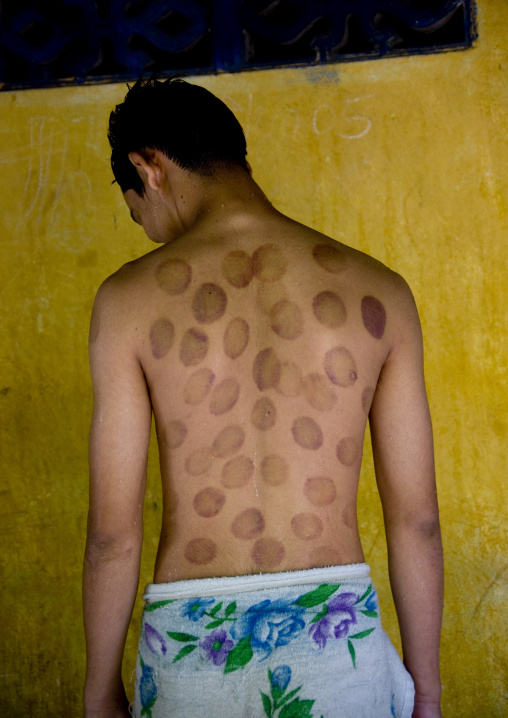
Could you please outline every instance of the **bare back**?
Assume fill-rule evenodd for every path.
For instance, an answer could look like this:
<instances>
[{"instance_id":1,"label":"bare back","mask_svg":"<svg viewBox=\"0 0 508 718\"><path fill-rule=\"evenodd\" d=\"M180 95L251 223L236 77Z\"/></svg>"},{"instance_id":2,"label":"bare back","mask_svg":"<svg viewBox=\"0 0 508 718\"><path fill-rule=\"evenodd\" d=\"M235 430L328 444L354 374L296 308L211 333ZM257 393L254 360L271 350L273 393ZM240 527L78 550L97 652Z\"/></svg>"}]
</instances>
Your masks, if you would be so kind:
<instances>
[{"instance_id":1,"label":"bare back","mask_svg":"<svg viewBox=\"0 0 508 718\"><path fill-rule=\"evenodd\" d=\"M137 357L146 378L157 428L164 500L163 523L155 571L155 582L201 577L291 570L364 561L356 521L356 497L366 423L380 372L397 335L393 311L389 308L395 275L374 260L274 212L269 219L227 232L192 233L125 266L119 273L128 291L127 313Z\"/></svg>"}]
</instances>

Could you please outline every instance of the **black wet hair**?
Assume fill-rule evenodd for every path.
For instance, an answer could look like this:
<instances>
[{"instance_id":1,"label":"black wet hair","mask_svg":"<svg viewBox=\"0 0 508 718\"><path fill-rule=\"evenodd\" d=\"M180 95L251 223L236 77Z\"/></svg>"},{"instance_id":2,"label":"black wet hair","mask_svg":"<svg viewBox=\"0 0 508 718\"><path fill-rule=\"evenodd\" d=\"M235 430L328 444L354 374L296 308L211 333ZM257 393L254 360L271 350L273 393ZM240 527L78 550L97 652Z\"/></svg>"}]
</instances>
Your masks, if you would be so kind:
<instances>
[{"instance_id":1,"label":"black wet hair","mask_svg":"<svg viewBox=\"0 0 508 718\"><path fill-rule=\"evenodd\" d=\"M191 84L179 78L168 78L162 82L153 77L147 79L140 79L129 89L123 102L110 113L108 137L112 149L111 164L114 176L123 193L132 188L141 197L144 193L143 183L128 157L129 152L151 148L160 150L180 167L204 176L212 176L217 169L235 163L247 171L245 137L241 126L232 112L224 103L203 87Z\"/></svg>"}]
</instances>

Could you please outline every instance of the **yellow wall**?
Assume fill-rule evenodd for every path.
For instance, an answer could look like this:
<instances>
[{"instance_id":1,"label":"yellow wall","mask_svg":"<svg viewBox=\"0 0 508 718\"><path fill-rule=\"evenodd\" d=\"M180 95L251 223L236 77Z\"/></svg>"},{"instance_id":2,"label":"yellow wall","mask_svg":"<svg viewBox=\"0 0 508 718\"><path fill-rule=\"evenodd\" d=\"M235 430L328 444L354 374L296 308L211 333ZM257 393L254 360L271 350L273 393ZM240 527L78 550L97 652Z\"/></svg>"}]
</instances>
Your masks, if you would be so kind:
<instances>
[{"instance_id":1,"label":"yellow wall","mask_svg":"<svg viewBox=\"0 0 508 718\"><path fill-rule=\"evenodd\" d=\"M254 175L276 206L297 219L374 255L408 278L419 304L426 340L426 369L436 437L436 454L446 560L446 608L443 637L444 716L448 718L508 716L506 626L508 565L506 537L508 380L507 371L508 95L507 4L499 0L479 0L479 41L471 51L312 68L290 69L202 78L200 82L227 101L246 127ZM105 130L110 108L124 96L124 86L113 85L0 94L0 279L1 315L0 363L1 449L0 534L2 538L0 716L78 716L84 662L80 599L80 576L87 506L86 446L91 400L86 348L88 320L94 294L101 281L122 263L153 247L129 219L117 186L112 187ZM360 522L368 561L373 564L388 630L395 638L396 626L386 577L383 529L368 453L362 475ZM146 544L141 582L149 582L160 516L156 455L152 452L146 510ZM124 675L128 682L134 665L137 625L132 623Z\"/></svg>"}]
</instances>

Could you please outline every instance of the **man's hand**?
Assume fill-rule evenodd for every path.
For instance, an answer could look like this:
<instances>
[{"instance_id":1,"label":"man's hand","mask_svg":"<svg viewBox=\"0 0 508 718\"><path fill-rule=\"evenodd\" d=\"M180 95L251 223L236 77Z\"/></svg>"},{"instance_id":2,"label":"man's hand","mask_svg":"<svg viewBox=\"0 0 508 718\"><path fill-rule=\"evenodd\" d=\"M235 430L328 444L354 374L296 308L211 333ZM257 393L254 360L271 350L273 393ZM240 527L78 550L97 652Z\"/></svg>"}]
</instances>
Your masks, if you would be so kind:
<instances>
[{"instance_id":1,"label":"man's hand","mask_svg":"<svg viewBox=\"0 0 508 718\"><path fill-rule=\"evenodd\" d=\"M427 703L423 701L416 699L413 711L412 718L441 718L442 716L440 705L435 703Z\"/></svg>"}]
</instances>

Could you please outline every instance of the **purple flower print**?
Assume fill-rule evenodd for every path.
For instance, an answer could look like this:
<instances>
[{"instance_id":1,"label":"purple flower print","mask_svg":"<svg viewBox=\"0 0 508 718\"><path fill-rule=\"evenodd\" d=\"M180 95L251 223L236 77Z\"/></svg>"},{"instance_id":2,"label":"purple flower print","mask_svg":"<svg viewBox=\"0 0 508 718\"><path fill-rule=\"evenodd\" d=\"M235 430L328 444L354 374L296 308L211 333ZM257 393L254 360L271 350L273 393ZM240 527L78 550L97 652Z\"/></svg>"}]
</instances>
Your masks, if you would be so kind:
<instances>
[{"instance_id":1,"label":"purple flower print","mask_svg":"<svg viewBox=\"0 0 508 718\"><path fill-rule=\"evenodd\" d=\"M145 622L144 632L145 640L147 646L151 652L157 655L161 653L165 656L167 649L165 643L161 635L152 626Z\"/></svg>"},{"instance_id":2,"label":"purple flower print","mask_svg":"<svg viewBox=\"0 0 508 718\"><path fill-rule=\"evenodd\" d=\"M220 666L225 662L228 654L232 649L234 644L232 640L228 639L225 630L215 630L201 641L199 645L205 652L208 659L212 661L215 666Z\"/></svg>"},{"instance_id":3,"label":"purple flower print","mask_svg":"<svg viewBox=\"0 0 508 718\"><path fill-rule=\"evenodd\" d=\"M354 593L341 593L329 602L327 606L328 610L327 614L309 628L309 634L321 649L325 647L327 640L333 636L338 639L345 637L348 633L351 625L356 623L356 611L354 604L358 599L358 595Z\"/></svg>"},{"instance_id":4,"label":"purple flower print","mask_svg":"<svg viewBox=\"0 0 508 718\"><path fill-rule=\"evenodd\" d=\"M212 598L205 599L201 598L192 598L185 603L181 609L181 615L188 618L193 621L198 621L205 613L208 607L212 605L216 600Z\"/></svg>"}]
</instances>

